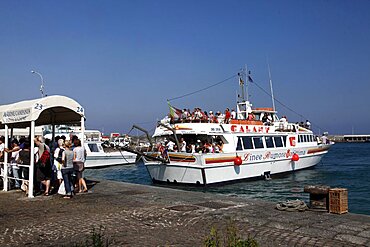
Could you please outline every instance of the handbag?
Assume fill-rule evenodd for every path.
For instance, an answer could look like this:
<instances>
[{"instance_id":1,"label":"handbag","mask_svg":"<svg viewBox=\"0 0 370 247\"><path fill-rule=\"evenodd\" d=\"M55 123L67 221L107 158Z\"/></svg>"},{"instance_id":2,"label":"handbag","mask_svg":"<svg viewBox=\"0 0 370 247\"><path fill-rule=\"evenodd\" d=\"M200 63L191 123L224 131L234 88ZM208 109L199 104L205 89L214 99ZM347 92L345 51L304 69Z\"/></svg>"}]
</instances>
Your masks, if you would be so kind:
<instances>
[{"instance_id":1,"label":"handbag","mask_svg":"<svg viewBox=\"0 0 370 247\"><path fill-rule=\"evenodd\" d=\"M80 161L74 161L73 163L73 167L75 171L79 171L80 172L84 170L84 163Z\"/></svg>"}]
</instances>

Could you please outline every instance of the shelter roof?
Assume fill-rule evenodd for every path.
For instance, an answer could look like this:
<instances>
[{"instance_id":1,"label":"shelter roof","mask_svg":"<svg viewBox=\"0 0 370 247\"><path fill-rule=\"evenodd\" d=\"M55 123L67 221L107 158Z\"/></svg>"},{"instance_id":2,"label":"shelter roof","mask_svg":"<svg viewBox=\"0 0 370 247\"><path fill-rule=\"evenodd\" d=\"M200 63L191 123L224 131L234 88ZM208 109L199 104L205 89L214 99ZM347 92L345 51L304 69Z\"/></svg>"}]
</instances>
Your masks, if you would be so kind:
<instances>
[{"instance_id":1,"label":"shelter roof","mask_svg":"<svg viewBox=\"0 0 370 247\"><path fill-rule=\"evenodd\" d=\"M22 101L16 103L0 106L0 128L4 128L4 125L7 124L11 127L16 128L22 128L30 126L30 121L35 121L35 126L50 124L71 124L80 122L81 117L85 117L84 112L84 108L77 102L69 97L57 95L53 95L42 98Z\"/></svg>"}]
</instances>

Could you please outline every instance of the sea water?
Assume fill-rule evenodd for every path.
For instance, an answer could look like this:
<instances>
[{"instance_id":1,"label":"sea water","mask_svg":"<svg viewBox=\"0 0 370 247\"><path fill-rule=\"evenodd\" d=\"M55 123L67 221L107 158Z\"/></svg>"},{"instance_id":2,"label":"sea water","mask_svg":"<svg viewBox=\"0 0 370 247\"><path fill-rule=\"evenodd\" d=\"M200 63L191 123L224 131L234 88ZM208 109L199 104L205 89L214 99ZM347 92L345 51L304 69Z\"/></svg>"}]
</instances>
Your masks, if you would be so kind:
<instances>
[{"instance_id":1,"label":"sea water","mask_svg":"<svg viewBox=\"0 0 370 247\"><path fill-rule=\"evenodd\" d=\"M215 193L236 196L240 197L261 199L276 202L294 199L300 199L308 202L310 196L302 191L305 185L327 185L333 187L348 188L348 193L349 211L353 213L366 214L370 215L370 143L336 143L324 157L320 163L313 168L294 172L268 180L264 180L246 181L230 184L206 187L175 186L175 188L197 191L201 191L205 193ZM90 177L114 180L141 184L152 185L151 180L142 162L137 164L117 166L108 168L89 170L86 171L86 176Z\"/></svg>"}]
</instances>

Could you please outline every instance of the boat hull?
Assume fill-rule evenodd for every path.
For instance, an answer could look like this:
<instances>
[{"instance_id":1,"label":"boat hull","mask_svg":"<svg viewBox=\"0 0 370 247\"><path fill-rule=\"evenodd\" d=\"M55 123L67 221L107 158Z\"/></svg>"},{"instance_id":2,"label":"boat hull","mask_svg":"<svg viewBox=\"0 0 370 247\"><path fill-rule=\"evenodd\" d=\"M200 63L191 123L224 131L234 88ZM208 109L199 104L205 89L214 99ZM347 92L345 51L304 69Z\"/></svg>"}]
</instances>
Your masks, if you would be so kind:
<instances>
[{"instance_id":1,"label":"boat hull","mask_svg":"<svg viewBox=\"0 0 370 247\"><path fill-rule=\"evenodd\" d=\"M319 163L324 154L326 154L330 145L327 145L319 149L309 148L298 150L303 154L298 161L292 161L291 156L273 159L269 158L265 160L254 161L250 162L250 157L245 153L237 154L243 158L243 163L239 166L234 164L235 154L195 154L192 156L196 159L189 162L183 162L187 159L173 161L166 163L155 161L145 158L144 162L153 182L162 182L201 185L214 184L219 183L236 181L246 179L266 177L277 174L291 172L312 167ZM282 153L290 151L288 150L281 150ZM317 150L311 152L308 150ZM257 156L261 154L254 154Z\"/></svg>"},{"instance_id":2,"label":"boat hull","mask_svg":"<svg viewBox=\"0 0 370 247\"><path fill-rule=\"evenodd\" d=\"M102 153L91 154L87 155L86 161L85 164L85 168L100 168L110 166L119 165L132 164L136 162L136 154L134 154L127 152L113 152L111 153L106 153L100 154Z\"/></svg>"}]
</instances>

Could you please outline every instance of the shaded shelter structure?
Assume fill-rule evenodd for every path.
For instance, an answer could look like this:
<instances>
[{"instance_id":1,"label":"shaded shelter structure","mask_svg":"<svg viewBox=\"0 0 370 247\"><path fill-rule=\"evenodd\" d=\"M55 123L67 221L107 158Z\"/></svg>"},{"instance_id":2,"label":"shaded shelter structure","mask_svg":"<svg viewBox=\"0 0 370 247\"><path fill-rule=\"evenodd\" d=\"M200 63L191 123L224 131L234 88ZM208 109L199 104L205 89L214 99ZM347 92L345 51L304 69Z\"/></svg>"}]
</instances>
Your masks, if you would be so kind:
<instances>
[{"instance_id":1,"label":"shaded shelter structure","mask_svg":"<svg viewBox=\"0 0 370 247\"><path fill-rule=\"evenodd\" d=\"M28 100L6 105L0 105L0 129L5 129L5 147L8 147L9 131L10 129L10 138L12 135L12 128L25 128L30 127L30 153L29 176L28 196L33 197L34 174L35 158L34 148L35 126L52 125L53 134L51 139L54 139L55 133L55 125L66 124L80 124L81 128L82 136L84 136L85 124L84 125L85 119L84 108L79 103L72 99L65 96L54 95L32 100ZM8 191L8 179L15 179L8 176L8 158L5 154L4 161L4 171L2 175L4 183L4 191ZM84 137L81 141L83 146Z\"/></svg>"}]
</instances>

